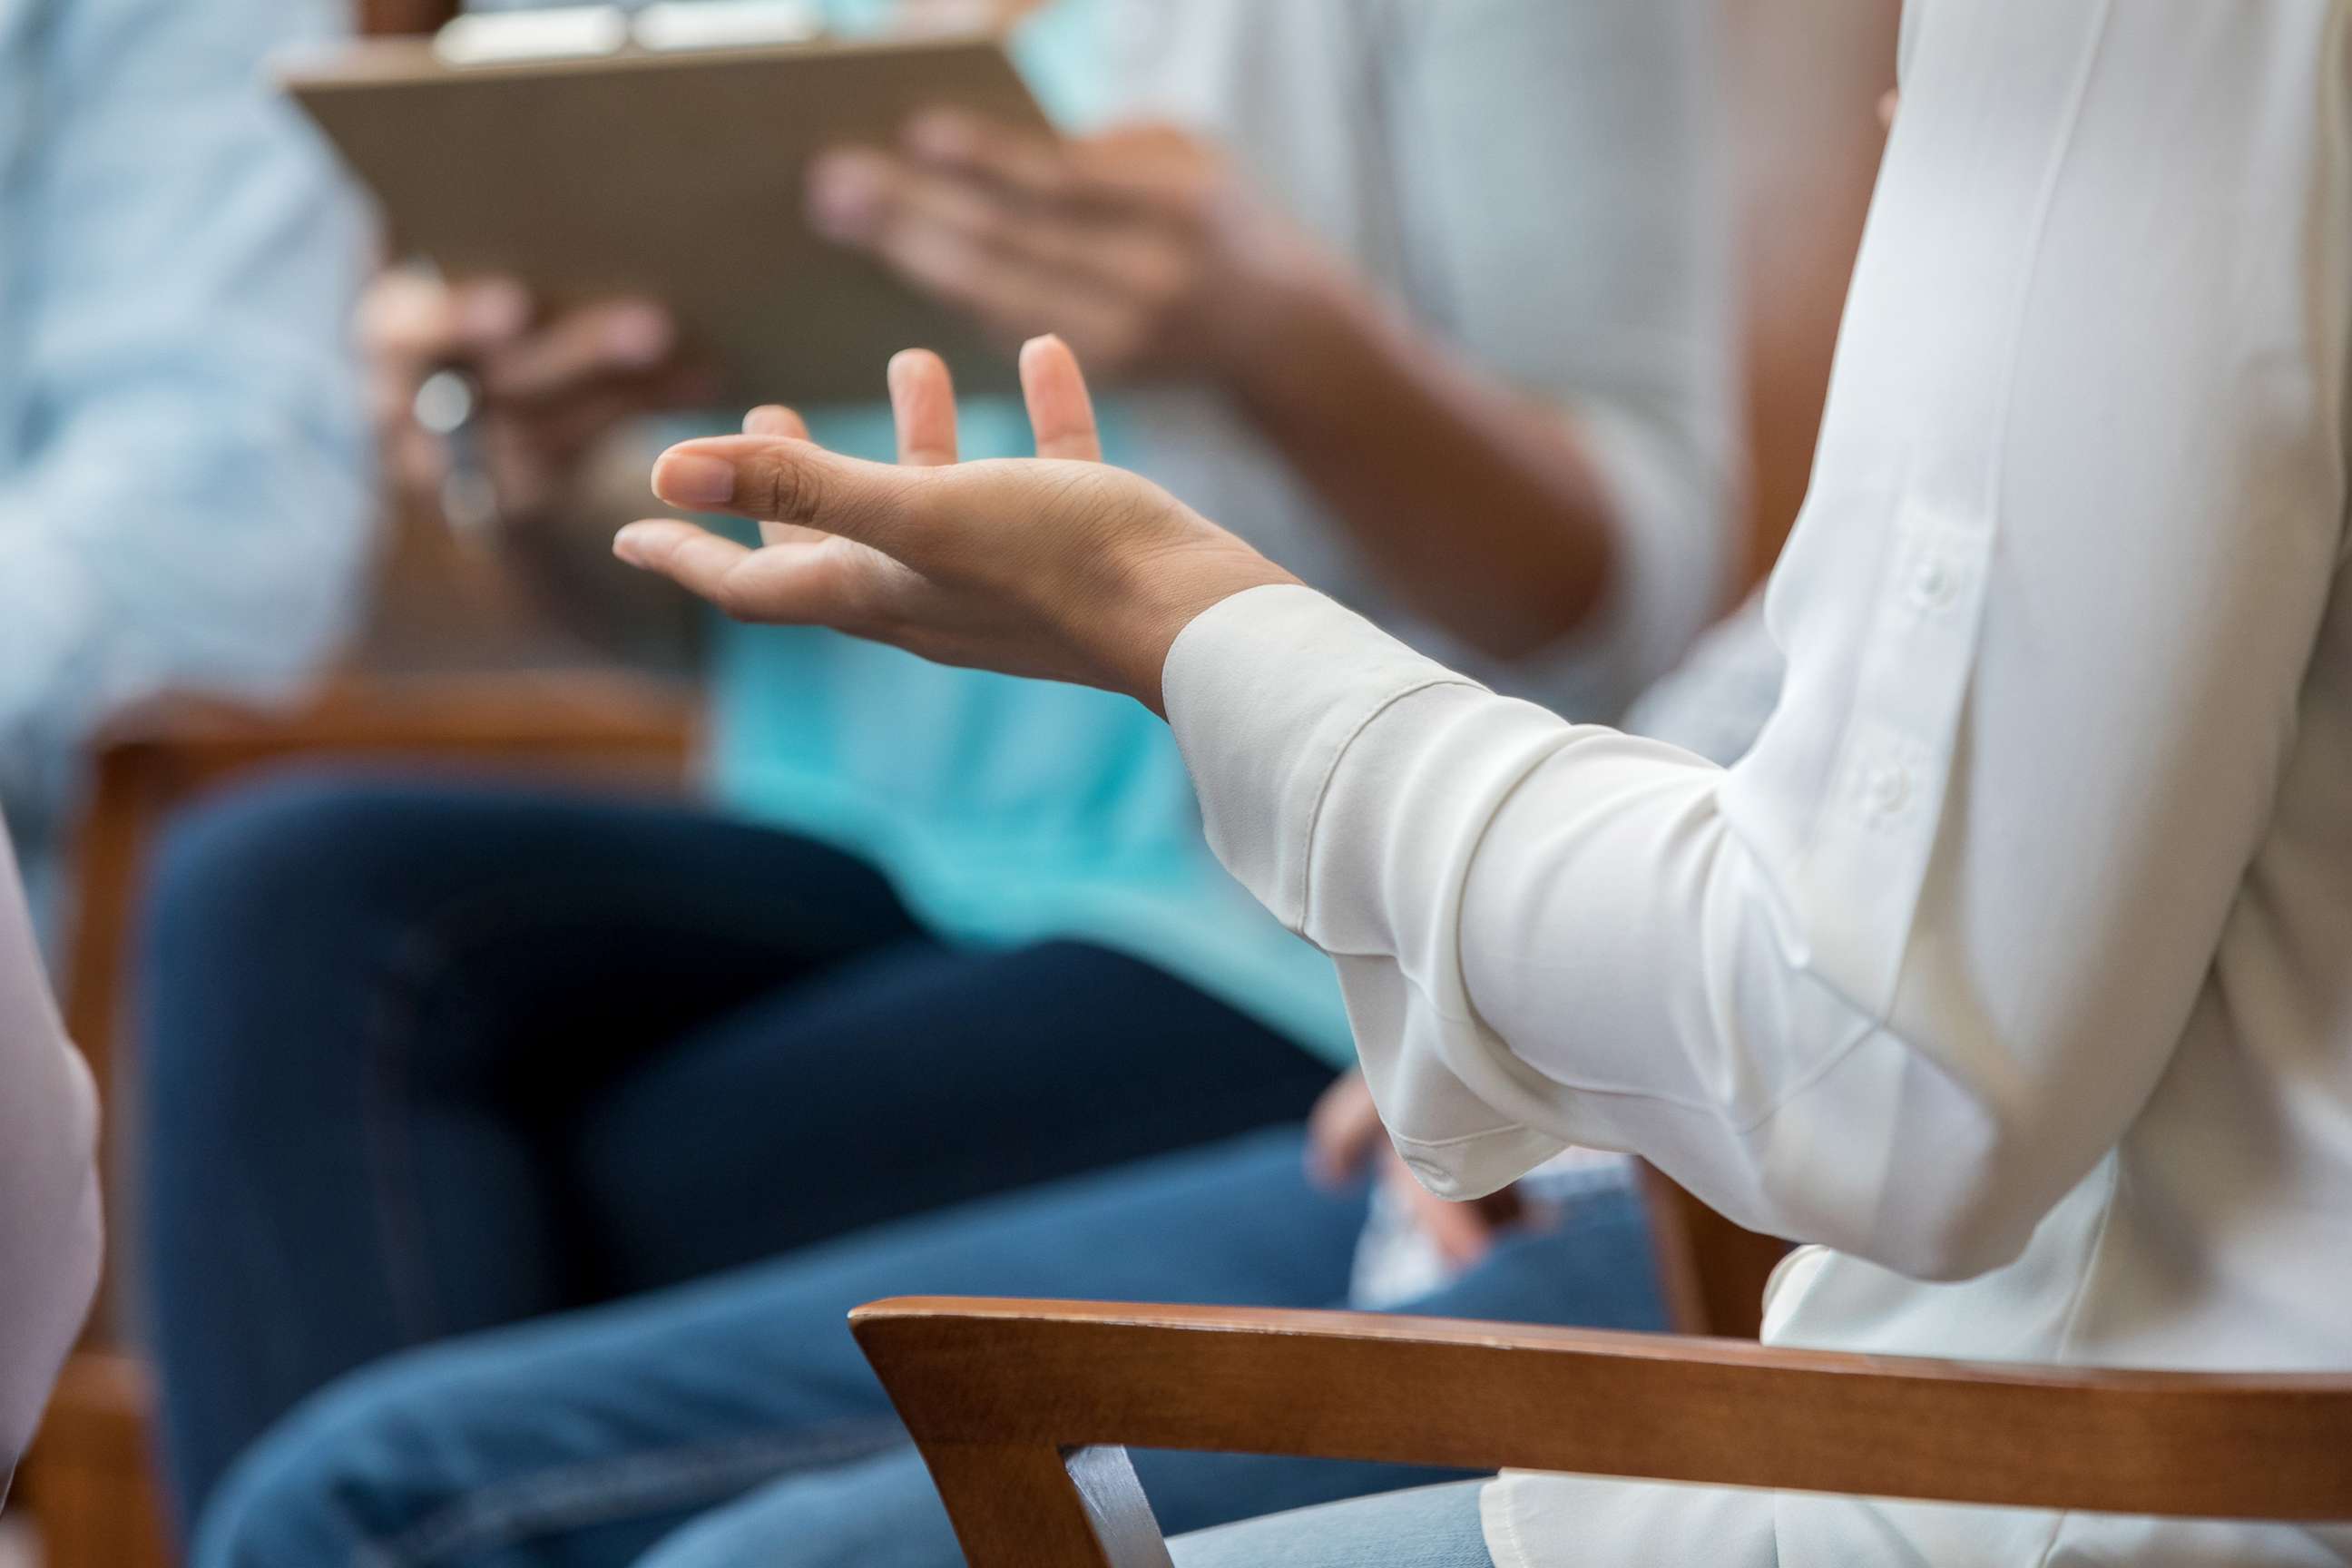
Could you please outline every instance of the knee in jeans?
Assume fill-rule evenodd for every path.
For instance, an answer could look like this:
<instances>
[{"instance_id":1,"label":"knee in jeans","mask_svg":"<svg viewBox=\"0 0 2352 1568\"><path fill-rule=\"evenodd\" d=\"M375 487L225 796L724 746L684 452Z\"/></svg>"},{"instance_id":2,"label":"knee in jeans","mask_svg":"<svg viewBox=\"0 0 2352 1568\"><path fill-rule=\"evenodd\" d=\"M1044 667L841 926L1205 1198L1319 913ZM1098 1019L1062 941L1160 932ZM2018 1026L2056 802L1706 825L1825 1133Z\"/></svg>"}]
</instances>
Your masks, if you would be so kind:
<instances>
[{"instance_id":1,"label":"knee in jeans","mask_svg":"<svg viewBox=\"0 0 2352 1568\"><path fill-rule=\"evenodd\" d=\"M352 859L372 846L385 791L341 773L309 771L276 778L202 804L174 821L161 844L153 874L150 939L171 947L219 939L258 922L304 921L317 909L322 887L358 869Z\"/></svg>"},{"instance_id":2,"label":"knee in jeans","mask_svg":"<svg viewBox=\"0 0 2352 1568\"><path fill-rule=\"evenodd\" d=\"M794 1474L710 1511L668 1536L630 1568L960 1568L964 1559L923 1460L911 1443L900 1442L867 1458Z\"/></svg>"},{"instance_id":3,"label":"knee in jeans","mask_svg":"<svg viewBox=\"0 0 2352 1568\"><path fill-rule=\"evenodd\" d=\"M309 1455L289 1449L275 1441L264 1441L224 1481L200 1523L190 1553L191 1568L294 1568L298 1564L352 1564L363 1560L354 1523L333 1507L334 1489L326 1469Z\"/></svg>"},{"instance_id":4,"label":"knee in jeans","mask_svg":"<svg viewBox=\"0 0 2352 1568\"><path fill-rule=\"evenodd\" d=\"M369 1560L368 1534L354 1506L355 1476L343 1455L310 1419L287 1422L247 1453L223 1481L199 1521L190 1555L191 1568L295 1568L299 1564L359 1565Z\"/></svg>"},{"instance_id":5,"label":"knee in jeans","mask_svg":"<svg viewBox=\"0 0 2352 1568\"><path fill-rule=\"evenodd\" d=\"M408 1388L394 1362L386 1370L362 1373L323 1393L283 1421L243 1457L221 1483L197 1524L190 1568L393 1568L400 1560L392 1544L466 1495L463 1437L440 1429L426 1402Z\"/></svg>"},{"instance_id":6,"label":"knee in jeans","mask_svg":"<svg viewBox=\"0 0 2352 1568\"><path fill-rule=\"evenodd\" d=\"M268 1053L316 1049L315 1033L253 1027L284 997L289 973L316 975L368 958L398 911L384 901L400 895L403 857L414 858L413 837L383 830L387 816L397 810L396 786L315 771L276 779L202 805L173 824L159 848L141 942L148 990L156 1000L152 1026L140 1031L159 1103L233 1109L269 1099L243 1094L257 1083L270 1084Z\"/></svg>"}]
</instances>

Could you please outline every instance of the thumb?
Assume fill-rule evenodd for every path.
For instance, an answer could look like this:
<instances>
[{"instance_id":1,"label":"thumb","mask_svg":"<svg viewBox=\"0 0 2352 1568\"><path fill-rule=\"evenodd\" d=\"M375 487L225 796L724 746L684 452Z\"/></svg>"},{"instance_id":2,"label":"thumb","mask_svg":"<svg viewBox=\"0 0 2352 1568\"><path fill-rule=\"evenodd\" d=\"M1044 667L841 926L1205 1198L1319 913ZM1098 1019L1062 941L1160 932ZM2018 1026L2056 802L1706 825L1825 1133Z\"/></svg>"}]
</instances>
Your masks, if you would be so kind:
<instances>
[{"instance_id":1,"label":"thumb","mask_svg":"<svg viewBox=\"0 0 2352 1568\"><path fill-rule=\"evenodd\" d=\"M919 539L920 521L937 478L932 472L849 458L806 441L759 435L696 439L672 447L655 464L652 489L661 500L682 510L729 514L761 521L809 528L863 542L897 556Z\"/></svg>"}]
</instances>

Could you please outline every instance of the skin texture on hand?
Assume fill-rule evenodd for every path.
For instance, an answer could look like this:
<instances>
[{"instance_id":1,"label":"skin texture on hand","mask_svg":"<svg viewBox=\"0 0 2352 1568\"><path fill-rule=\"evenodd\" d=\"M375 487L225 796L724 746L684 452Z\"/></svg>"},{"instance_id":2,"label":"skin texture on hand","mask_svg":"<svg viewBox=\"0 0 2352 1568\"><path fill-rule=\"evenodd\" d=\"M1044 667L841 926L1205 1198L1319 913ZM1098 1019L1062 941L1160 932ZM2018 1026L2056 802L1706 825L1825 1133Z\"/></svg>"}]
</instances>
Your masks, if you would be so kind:
<instances>
[{"instance_id":1,"label":"skin texture on hand","mask_svg":"<svg viewBox=\"0 0 2352 1568\"><path fill-rule=\"evenodd\" d=\"M837 149L811 168L808 215L819 234L875 257L912 286L968 314L1009 344L1047 331L1062 337L1097 377L1173 377L1229 383L1276 321L1294 279L1324 264L1311 241L1241 180L1228 157L1177 126L1142 122L1065 141L951 111L933 111L912 120L897 147Z\"/></svg>"},{"instance_id":2,"label":"skin texture on hand","mask_svg":"<svg viewBox=\"0 0 2352 1568\"><path fill-rule=\"evenodd\" d=\"M954 398L946 366L931 353L913 350L893 360L888 377L901 461L896 467L845 458L810 443L799 417L782 407L755 410L740 437L688 442L667 452L653 474L656 494L681 510L730 513L761 522L763 544L753 550L688 523L657 520L630 525L614 542L622 561L670 578L740 621L824 626L907 649L934 661L1124 691L1162 713L1161 670L1175 637L1202 610L1247 587L1296 581L1245 544L1139 477L1105 465L1085 378L1068 347L1054 338L1032 341L1021 354L1022 383L1040 455L1034 459L958 463Z\"/></svg>"}]
</instances>

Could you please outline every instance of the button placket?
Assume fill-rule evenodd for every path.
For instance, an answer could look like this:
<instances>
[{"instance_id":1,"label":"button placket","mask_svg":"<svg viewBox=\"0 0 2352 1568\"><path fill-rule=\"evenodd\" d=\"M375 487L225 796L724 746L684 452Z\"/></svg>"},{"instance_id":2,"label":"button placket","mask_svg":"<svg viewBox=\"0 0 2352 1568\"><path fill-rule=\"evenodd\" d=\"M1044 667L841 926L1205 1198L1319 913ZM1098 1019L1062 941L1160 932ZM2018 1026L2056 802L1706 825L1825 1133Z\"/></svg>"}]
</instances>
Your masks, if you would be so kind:
<instances>
[{"instance_id":1,"label":"button placket","mask_svg":"<svg viewBox=\"0 0 2352 1568\"><path fill-rule=\"evenodd\" d=\"M1910 588L1910 599L1916 607L1930 613L1938 613L1949 608L1958 596L1961 586L1961 569L1938 552L1930 552L1914 570Z\"/></svg>"},{"instance_id":2,"label":"button placket","mask_svg":"<svg viewBox=\"0 0 2352 1568\"><path fill-rule=\"evenodd\" d=\"M1968 597L1974 579L1974 540L1970 531L1922 508L1905 516L1902 557L1892 575L1876 634L1881 674L1904 673L1877 687L1878 700L1869 703L1871 740L1856 748L1848 786L1859 820L1874 828L1893 829L1914 816L1929 793L1927 779L1936 763L1934 737L1948 716L1920 708L1917 699L1960 677L1947 666L1952 614Z\"/></svg>"},{"instance_id":3,"label":"button placket","mask_svg":"<svg viewBox=\"0 0 2352 1568\"><path fill-rule=\"evenodd\" d=\"M1864 794L1866 805L1874 816L1887 817L1898 815L1908 803L1913 792L1909 770L1898 762L1884 762L1872 768L1866 777Z\"/></svg>"}]
</instances>

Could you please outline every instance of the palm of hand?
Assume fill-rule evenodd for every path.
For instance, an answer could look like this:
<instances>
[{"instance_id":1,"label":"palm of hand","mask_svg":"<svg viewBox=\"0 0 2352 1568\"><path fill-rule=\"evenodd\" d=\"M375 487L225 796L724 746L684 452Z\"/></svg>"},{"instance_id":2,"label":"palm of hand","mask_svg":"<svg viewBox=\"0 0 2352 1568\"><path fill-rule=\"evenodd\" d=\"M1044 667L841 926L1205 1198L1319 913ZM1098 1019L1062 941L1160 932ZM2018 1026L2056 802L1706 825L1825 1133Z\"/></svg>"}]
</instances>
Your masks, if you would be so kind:
<instances>
[{"instance_id":1,"label":"palm of hand","mask_svg":"<svg viewBox=\"0 0 2352 1568\"><path fill-rule=\"evenodd\" d=\"M945 662L1124 690L1158 708L1160 668L1177 631L1202 608L1244 587L1290 580L1256 553L1139 477L1105 466L1085 381L1068 350L1052 339L1034 342L1023 354L1023 379L1040 458L958 464L953 394L944 364L927 353L901 354L890 369L901 466L857 463L809 446L800 419L780 407L755 411L743 437L690 443L667 454L655 474L656 491L680 507L722 510L761 520L764 543L754 551L677 521L635 524L614 544L625 561L668 575L742 621L825 626Z\"/></svg>"}]
</instances>

